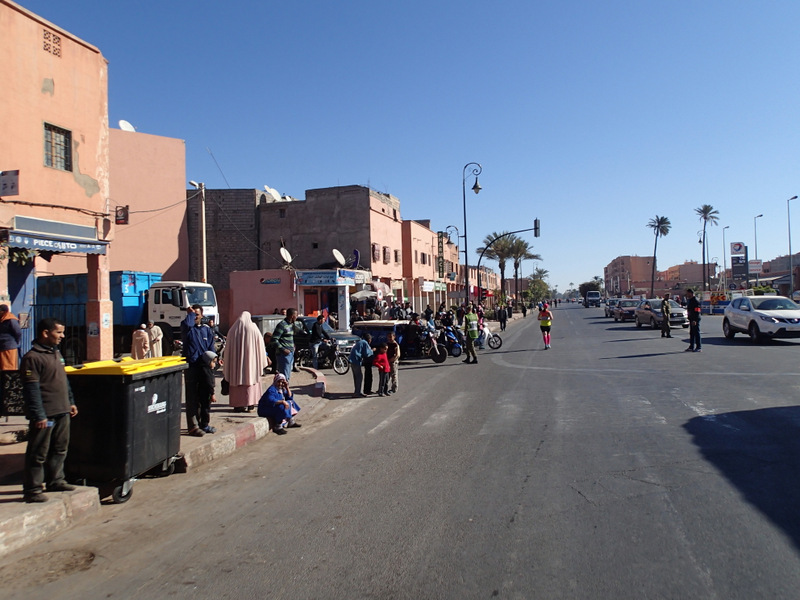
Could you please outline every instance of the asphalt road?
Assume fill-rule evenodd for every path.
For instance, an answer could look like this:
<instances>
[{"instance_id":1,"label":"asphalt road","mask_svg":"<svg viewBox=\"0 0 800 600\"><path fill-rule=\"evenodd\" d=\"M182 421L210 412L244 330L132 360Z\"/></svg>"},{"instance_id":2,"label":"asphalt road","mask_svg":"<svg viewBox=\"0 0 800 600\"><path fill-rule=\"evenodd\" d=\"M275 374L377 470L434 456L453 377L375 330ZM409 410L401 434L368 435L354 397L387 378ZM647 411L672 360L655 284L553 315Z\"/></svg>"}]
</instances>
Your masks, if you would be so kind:
<instances>
[{"instance_id":1,"label":"asphalt road","mask_svg":"<svg viewBox=\"0 0 800 600\"><path fill-rule=\"evenodd\" d=\"M130 504L105 507L100 517L20 556L18 581L3 580L3 597L24 599L165 598L419 599L516 598L651 598L712 599L797 598L800 594L800 487L800 410L797 406L799 342L755 345L743 337L725 341L718 316L703 319L704 353L686 353L688 331L674 330L674 339L660 339L660 333L604 318L601 310L570 306L555 311L552 349L545 352L535 319L511 323L500 350L481 352L478 366L451 359L440 367L425 361L401 370L401 391L393 397L330 401L322 418L281 438L271 436L230 458L185 475L140 482ZM26 565L47 565L52 574L26 573Z\"/></svg>"}]
</instances>

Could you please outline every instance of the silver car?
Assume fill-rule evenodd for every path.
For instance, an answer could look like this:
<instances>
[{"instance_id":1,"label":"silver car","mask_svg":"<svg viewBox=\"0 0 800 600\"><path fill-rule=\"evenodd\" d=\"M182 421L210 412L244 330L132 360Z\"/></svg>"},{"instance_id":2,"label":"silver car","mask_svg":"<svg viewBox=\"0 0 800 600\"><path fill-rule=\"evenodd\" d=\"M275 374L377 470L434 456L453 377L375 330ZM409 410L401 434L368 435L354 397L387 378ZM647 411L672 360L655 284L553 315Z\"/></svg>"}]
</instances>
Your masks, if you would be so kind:
<instances>
[{"instance_id":1,"label":"silver car","mask_svg":"<svg viewBox=\"0 0 800 600\"><path fill-rule=\"evenodd\" d=\"M660 329L662 324L663 316L661 308L663 300L658 298L641 301L635 312L635 322L637 327L641 327L644 325L649 325L654 329ZM681 326L685 328L689 326L687 311L676 302L670 299L670 312L669 323L671 327Z\"/></svg>"},{"instance_id":2,"label":"silver car","mask_svg":"<svg viewBox=\"0 0 800 600\"><path fill-rule=\"evenodd\" d=\"M723 320L723 333L728 339L732 339L739 332L748 334L754 342L775 338L793 338L800 337L800 306L787 297L779 296L752 296L736 298L725 308Z\"/></svg>"}]
</instances>

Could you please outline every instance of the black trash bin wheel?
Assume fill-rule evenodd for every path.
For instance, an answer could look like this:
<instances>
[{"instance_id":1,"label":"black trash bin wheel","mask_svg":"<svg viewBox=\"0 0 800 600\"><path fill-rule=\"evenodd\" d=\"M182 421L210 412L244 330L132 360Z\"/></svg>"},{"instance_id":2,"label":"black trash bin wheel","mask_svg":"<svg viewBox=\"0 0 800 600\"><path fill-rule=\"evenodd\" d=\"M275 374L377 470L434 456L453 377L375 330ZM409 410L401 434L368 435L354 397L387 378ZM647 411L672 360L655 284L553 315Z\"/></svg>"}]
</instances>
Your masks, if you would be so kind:
<instances>
[{"instance_id":1,"label":"black trash bin wheel","mask_svg":"<svg viewBox=\"0 0 800 600\"><path fill-rule=\"evenodd\" d=\"M131 498L132 494L132 482L128 481L121 485L114 487L111 495L112 499L115 504L121 504L127 502ZM124 491L127 485L127 493Z\"/></svg>"}]
</instances>

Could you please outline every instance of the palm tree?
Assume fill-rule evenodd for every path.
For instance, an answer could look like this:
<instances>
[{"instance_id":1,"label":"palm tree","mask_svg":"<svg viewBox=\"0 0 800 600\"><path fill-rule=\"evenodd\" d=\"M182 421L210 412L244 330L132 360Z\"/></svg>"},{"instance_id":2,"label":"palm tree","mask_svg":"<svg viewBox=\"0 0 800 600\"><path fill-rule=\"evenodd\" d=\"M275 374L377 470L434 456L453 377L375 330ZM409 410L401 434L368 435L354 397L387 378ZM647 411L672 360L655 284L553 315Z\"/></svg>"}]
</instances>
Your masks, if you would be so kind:
<instances>
[{"instance_id":1,"label":"palm tree","mask_svg":"<svg viewBox=\"0 0 800 600\"><path fill-rule=\"evenodd\" d=\"M648 222L647 227L653 229L655 238L651 279L651 284L650 297L654 297L654 288L656 264L657 244L659 236L666 236L669 232L671 228L670 220L666 217L656 216Z\"/></svg>"},{"instance_id":2,"label":"palm tree","mask_svg":"<svg viewBox=\"0 0 800 600\"><path fill-rule=\"evenodd\" d=\"M710 205L705 204L700 207L695 209L695 212L703 222L702 248L703 252L702 262L703 266L703 289L705 290L708 286L709 275L707 272L706 249L706 230L707 224L717 225L719 212Z\"/></svg>"},{"instance_id":3,"label":"palm tree","mask_svg":"<svg viewBox=\"0 0 800 600\"><path fill-rule=\"evenodd\" d=\"M480 255L482 252L486 259L497 261L501 276L501 295L505 295L505 272L506 262L511 256L513 237L506 232L493 232L484 238L483 245L475 251Z\"/></svg>"},{"instance_id":4,"label":"palm tree","mask_svg":"<svg viewBox=\"0 0 800 600\"><path fill-rule=\"evenodd\" d=\"M534 271L533 275L533 279L542 280L544 280L549 275L549 271L547 269L541 268L536 268ZM574 284L570 284L571 287Z\"/></svg>"},{"instance_id":5,"label":"palm tree","mask_svg":"<svg viewBox=\"0 0 800 600\"><path fill-rule=\"evenodd\" d=\"M518 279L520 266L523 260L542 260L540 255L532 253L530 244L526 241L513 235L511 246L511 253L510 258L513 259L515 287L515 298L519 299Z\"/></svg>"}]
</instances>

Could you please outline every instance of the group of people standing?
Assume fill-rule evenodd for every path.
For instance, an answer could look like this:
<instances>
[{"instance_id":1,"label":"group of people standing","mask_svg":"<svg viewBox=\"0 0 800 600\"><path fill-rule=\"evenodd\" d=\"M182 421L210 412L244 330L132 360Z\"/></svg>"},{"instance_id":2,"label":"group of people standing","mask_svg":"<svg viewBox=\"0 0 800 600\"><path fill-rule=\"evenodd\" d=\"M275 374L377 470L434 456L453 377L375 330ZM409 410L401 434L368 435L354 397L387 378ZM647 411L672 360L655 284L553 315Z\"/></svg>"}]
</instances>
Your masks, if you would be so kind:
<instances>
[{"instance_id":1,"label":"group of people standing","mask_svg":"<svg viewBox=\"0 0 800 600\"><path fill-rule=\"evenodd\" d=\"M135 359L153 358L163 356L162 344L163 338L163 333L162 329L151 321L146 324L142 324L132 333L131 357Z\"/></svg>"},{"instance_id":2,"label":"group of people standing","mask_svg":"<svg viewBox=\"0 0 800 600\"><path fill-rule=\"evenodd\" d=\"M352 348L349 357L354 383L354 396L361 398L373 394L373 367L377 368L379 376L378 388L377 392L379 396L387 396L398 391L398 367L401 354L400 347L395 338L394 332L388 332L386 341L372 345L372 338L371 334L365 334Z\"/></svg>"}]
</instances>

